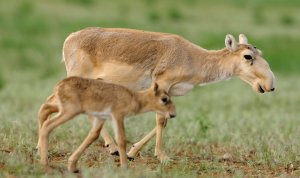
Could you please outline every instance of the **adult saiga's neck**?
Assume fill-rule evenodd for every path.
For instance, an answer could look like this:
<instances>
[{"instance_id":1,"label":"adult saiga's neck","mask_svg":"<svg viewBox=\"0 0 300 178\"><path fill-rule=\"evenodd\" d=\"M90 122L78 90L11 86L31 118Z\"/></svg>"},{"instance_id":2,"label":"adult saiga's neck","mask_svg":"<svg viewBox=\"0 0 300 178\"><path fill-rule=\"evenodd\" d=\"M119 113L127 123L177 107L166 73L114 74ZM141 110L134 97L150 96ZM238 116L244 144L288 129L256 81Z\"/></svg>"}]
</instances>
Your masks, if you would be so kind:
<instances>
[{"instance_id":1,"label":"adult saiga's neck","mask_svg":"<svg viewBox=\"0 0 300 178\"><path fill-rule=\"evenodd\" d=\"M214 50L207 50L197 46L193 46L191 50L192 52L191 59L193 62L193 70L194 74L193 83L198 84L207 84L209 83L221 81L229 78L233 76L234 74L234 68L235 66L232 57L232 55L228 49Z\"/></svg>"}]
</instances>

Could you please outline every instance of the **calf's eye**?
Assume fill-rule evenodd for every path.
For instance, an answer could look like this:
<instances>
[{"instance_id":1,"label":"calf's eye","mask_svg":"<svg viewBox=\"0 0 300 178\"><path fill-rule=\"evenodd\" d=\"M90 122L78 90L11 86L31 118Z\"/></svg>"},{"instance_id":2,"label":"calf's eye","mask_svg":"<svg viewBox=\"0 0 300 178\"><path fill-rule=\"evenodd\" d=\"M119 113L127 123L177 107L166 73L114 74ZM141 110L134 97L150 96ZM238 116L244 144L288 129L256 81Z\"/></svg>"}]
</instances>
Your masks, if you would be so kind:
<instances>
[{"instance_id":1,"label":"calf's eye","mask_svg":"<svg viewBox=\"0 0 300 178\"><path fill-rule=\"evenodd\" d=\"M168 102L168 98L166 97L161 99L164 104L166 104Z\"/></svg>"}]
</instances>

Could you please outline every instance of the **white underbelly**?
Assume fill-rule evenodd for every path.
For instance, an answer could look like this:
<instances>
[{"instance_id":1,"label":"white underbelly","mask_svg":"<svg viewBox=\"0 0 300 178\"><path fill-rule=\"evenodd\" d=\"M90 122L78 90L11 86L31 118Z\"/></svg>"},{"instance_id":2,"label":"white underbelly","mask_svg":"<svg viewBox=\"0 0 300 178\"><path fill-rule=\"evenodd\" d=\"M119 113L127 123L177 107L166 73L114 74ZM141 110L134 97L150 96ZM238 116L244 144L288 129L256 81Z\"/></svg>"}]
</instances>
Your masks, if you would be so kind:
<instances>
[{"instance_id":1,"label":"white underbelly","mask_svg":"<svg viewBox=\"0 0 300 178\"><path fill-rule=\"evenodd\" d=\"M143 90L149 88L150 88L152 80L151 76L151 72L149 70L147 71L139 69L137 69L132 66L126 64L120 63L106 63L102 65L101 70L96 71L97 78L101 78L105 81L125 86L133 90L140 91L138 90Z\"/></svg>"},{"instance_id":2,"label":"white underbelly","mask_svg":"<svg viewBox=\"0 0 300 178\"><path fill-rule=\"evenodd\" d=\"M86 114L97 118L100 119L110 119L111 117L111 108L107 108L101 111L86 111Z\"/></svg>"},{"instance_id":3,"label":"white underbelly","mask_svg":"<svg viewBox=\"0 0 300 178\"><path fill-rule=\"evenodd\" d=\"M172 86L169 90L169 94L172 96L182 96L184 95L193 89L194 85L190 83L186 83L182 82L184 83L178 83Z\"/></svg>"}]
</instances>

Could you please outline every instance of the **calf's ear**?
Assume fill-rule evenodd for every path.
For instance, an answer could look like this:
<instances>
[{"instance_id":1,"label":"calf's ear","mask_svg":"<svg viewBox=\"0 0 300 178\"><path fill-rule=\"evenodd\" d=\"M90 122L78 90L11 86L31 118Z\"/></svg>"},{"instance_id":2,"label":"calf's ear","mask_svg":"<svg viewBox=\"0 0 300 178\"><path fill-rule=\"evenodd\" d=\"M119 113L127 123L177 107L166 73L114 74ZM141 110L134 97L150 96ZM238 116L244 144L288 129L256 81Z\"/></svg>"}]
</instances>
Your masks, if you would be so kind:
<instances>
[{"instance_id":1,"label":"calf's ear","mask_svg":"<svg viewBox=\"0 0 300 178\"><path fill-rule=\"evenodd\" d=\"M154 83L153 90L155 94L155 96L158 92L158 87L159 87L157 83Z\"/></svg>"}]
</instances>

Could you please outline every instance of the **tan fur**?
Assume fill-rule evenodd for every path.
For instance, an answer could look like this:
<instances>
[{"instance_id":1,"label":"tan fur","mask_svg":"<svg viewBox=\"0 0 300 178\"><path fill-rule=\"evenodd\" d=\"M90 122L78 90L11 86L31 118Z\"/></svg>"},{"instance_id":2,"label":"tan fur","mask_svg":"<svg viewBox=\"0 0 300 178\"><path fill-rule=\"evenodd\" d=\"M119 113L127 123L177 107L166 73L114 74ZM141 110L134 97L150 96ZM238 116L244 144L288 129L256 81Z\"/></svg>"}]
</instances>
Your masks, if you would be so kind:
<instances>
[{"instance_id":1,"label":"tan fur","mask_svg":"<svg viewBox=\"0 0 300 178\"><path fill-rule=\"evenodd\" d=\"M124 126L124 119L132 115L150 111L154 111L162 115L167 118L175 117L176 113L175 107L168 95L165 91L158 89L158 85L156 83L152 88L138 92L134 92L122 86L103 82L102 80L86 79L79 77L70 77L58 83L54 90L54 92L41 107L39 113L39 123L40 127L39 134L38 148L40 152L41 160L41 165L48 166L48 142L49 134L58 126L72 119L76 116L82 113L94 116L93 126L88 136L76 151L71 156L69 160L68 169L71 171L76 171L76 164L80 156L83 152L92 142L98 138L103 125L106 118L112 118L115 126L116 138L118 144L120 157L121 166L126 166L127 162L126 151L126 142ZM50 115L55 112L60 112L52 119L48 119Z\"/></svg>"},{"instance_id":2,"label":"tan fur","mask_svg":"<svg viewBox=\"0 0 300 178\"><path fill-rule=\"evenodd\" d=\"M270 91L274 90L274 76L267 63L263 58L261 52L248 43L246 36L241 34L239 38L239 43L235 41L234 37L230 35L226 36L225 42L226 48L219 50L206 50L177 35L162 33L128 29L99 28L91 27L72 34L66 39L63 49L63 56L68 76L81 76L89 78L102 78L106 81L122 85L134 90L140 90L149 88L152 82L155 81L172 96L179 96L184 95L196 85L201 85L226 79L236 75L251 85L255 91L259 92ZM161 149L161 130L166 123L165 119L157 114L157 138L158 140L155 151L162 161L166 156ZM128 155L133 156L141 147L133 147L134 151L130 151ZM244 55L252 55L253 60L245 60ZM145 143L149 140L143 140L139 143ZM147 138L153 137L155 133L150 135Z\"/></svg>"}]
</instances>

